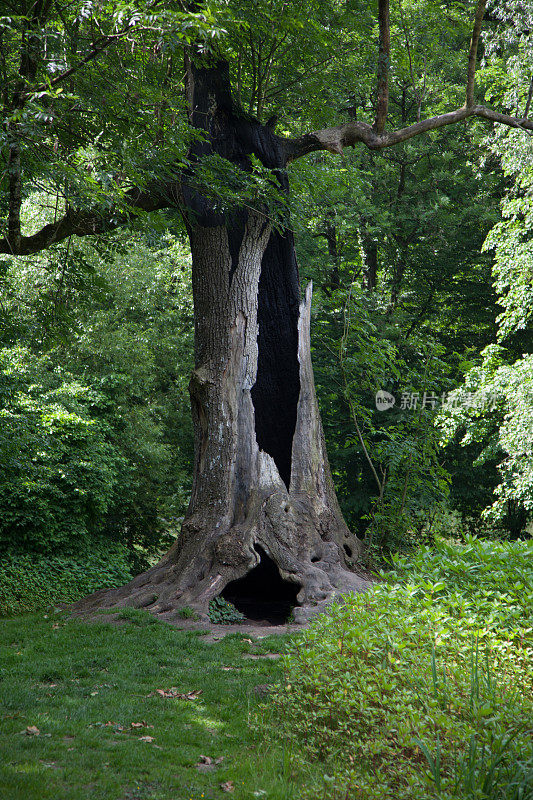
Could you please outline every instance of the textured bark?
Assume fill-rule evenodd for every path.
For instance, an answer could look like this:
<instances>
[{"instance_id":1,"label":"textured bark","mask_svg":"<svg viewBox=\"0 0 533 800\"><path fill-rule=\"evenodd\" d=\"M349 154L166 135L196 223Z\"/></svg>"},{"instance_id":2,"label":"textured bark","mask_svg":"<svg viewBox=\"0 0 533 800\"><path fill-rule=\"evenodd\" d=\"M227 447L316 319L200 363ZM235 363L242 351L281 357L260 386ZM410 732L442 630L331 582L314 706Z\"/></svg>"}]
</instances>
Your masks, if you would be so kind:
<instances>
[{"instance_id":1,"label":"textured bark","mask_svg":"<svg viewBox=\"0 0 533 800\"><path fill-rule=\"evenodd\" d=\"M178 540L160 563L121 589L102 591L76 605L81 608L135 605L170 620L186 605L204 614L211 599L219 595L228 584L245 576L259 563L262 552L274 562L282 578L298 587L295 621L303 621L321 609L337 593L362 590L369 584L353 570L361 553L361 542L347 529L337 501L330 472L316 398L310 352L311 286L300 304L298 270L291 230L274 228L263 210L234 209L226 216L195 187L193 170L181 188L189 210L188 225L193 264L193 290L195 310L195 368L189 384L196 445L192 497ZM269 128L241 115L233 108L226 65L221 62L206 70L189 65L191 121L207 134L191 149L191 161L216 153L249 170L251 152L275 172L281 188L288 190L283 151Z\"/></svg>"},{"instance_id":2,"label":"textured bark","mask_svg":"<svg viewBox=\"0 0 533 800\"><path fill-rule=\"evenodd\" d=\"M310 352L311 285L297 310L295 343L298 368L294 432L286 443L290 454L289 486L278 469L279 452L273 456L258 446L253 390L257 380L259 356L258 306L261 268L273 240L284 235L272 231L262 215L250 213L245 226L236 269L233 265L226 226L195 228L191 233L196 314L196 365L190 384L196 444L194 483L189 509L179 539L160 563L121 589L101 591L76 605L80 608L132 605L145 608L166 619L177 618L185 605L205 614L210 600L220 594L227 584L247 574L259 561L260 548L276 563L282 578L300 586L294 617L299 623L321 610L335 594L362 590L369 584L353 570L361 552L361 543L347 528L338 505L328 463L315 392ZM286 399L273 392L274 414L287 415ZM292 241L289 247L274 245L275 251L293 254Z\"/></svg>"}]
</instances>

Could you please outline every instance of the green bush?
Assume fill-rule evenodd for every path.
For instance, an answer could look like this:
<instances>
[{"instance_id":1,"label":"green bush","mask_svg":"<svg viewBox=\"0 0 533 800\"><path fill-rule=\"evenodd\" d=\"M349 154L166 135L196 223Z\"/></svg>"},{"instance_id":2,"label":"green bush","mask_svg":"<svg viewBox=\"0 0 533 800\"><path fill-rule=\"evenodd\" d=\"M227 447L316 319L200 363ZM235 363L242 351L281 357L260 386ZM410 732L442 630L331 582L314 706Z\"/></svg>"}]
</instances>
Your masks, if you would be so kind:
<instances>
[{"instance_id":1,"label":"green bush","mask_svg":"<svg viewBox=\"0 0 533 800\"><path fill-rule=\"evenodd\" d=\"M0 349L0 542L0 551L11 549L56 553L73 542L86 541L101 529L102 521L112 502L116 485L126 467L124 461L109 440L109 428L98 416L100 404L106 400L101 393L79 383L53 365L47 357L36 357L23 347Z\"/></svg>"},{"instance_id":2,"label":"green bush","mask_svg":"<svg viewBox=\"0 0 533 800\"><path fill-rule=\"evenodd\" d=\"M133 570L144 570L152 556L166 549L178 534L189 496L193 455L193 441L187 385L193 362L193 334L189 252L182 242L156 224L157 231L143 224L142 231L117 231L102 245L87 239L58 246L31 259L11 257L2 262L0 332L0 553L9 549L60 555L81 541L106 536L129 547ZM24 203L25 224L32 227L47 204L46 193L29 196Z\"/></svg>"},{"instance_id":3,"label":"green bush","mask_svg":"<svg viewBox=\"0 0 533 800\"><path fill-rule=\"evenodd\" d=\"M9 553L3 556L0 566L0 616L11 615L33 611L63 602L70 602L91 593L104 586L118 586L131 579L126 548L120 545L114 545L108 542L102 542L74 556L55 556Z\"/></svg>"},{"instance_id":4,"label":"green bush","mask_svg":"<svg viewBox=\"0 0 533 800\"><path fill-rule=\"evenodd\" d=\"M284 735L289 750L305 761L323 760L325 773L339 795L371 800L439 797L443 799L531 798L533 791L531 765L533 754L531 741L533 658L532 616L533 604L533 542L494 544L469 538L463 547L440 543L435 549L423 548L410 557L395 557L393 571L381 574L382 581L367 593L337 603L294 642L286 661L287 681L273 696L272 715L277 721L276 736Z\"/></svg>"},{"instance_id":5,"label":"green bush","mask_svg":"<svg viewBox=\"0 0 533 800\"><path fill-rule=\"evenodd\" d=\"M217 624L232 624L241 622L246 619L245 615L238 611L233 604L221 597L217 597L210 601L208 615L211 622Z\"/></svg>"}]
</instances>

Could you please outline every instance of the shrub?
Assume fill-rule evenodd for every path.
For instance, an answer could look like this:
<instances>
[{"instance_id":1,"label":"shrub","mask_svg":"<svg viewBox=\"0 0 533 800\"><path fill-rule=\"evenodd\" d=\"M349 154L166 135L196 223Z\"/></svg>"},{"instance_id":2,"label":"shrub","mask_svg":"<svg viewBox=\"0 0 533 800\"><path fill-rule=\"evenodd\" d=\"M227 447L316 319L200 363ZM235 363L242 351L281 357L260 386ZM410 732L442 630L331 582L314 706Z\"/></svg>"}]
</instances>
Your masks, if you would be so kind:
<instances>
[{"instance_id":1,"label":"shrub","mask_svg":"<svg viewBox=\"0 0 533 800\"><path fill-rule=\"evenodd\" d=\"M532 797L525 793L512 795L512 786L531 785L531 737L533 660L532 620L533 596L533 543L498 544L480 542L470 537L464 547L440 543L436 549L422 548L410 557L395 557L392 572L382 574L383 581L367 593L336 603L293 643L286 661L286 683L275 692L270 714L277 719L276 736L284 736L293 752L301 753L304 761L321 760L336 789L367 800L387 798L480 798Z\"/></svg>"},{"instance_id":2,"label":"shrub","mask_svg":"<svg viewBox=\"0 0 533 800\"><path fill-rule=\"evenodd\" d=\"M210 601L208 614L211 622L217 624L230 624L242 622L246 619L245 615L238 611L233 604L221 597L217 597Z\"/></svg>"},{"instance_id":3,"label":"shrub","mask_svg":"<svg viewBox=\"0 0 533 800\"><path fill-rule=\"evenodd\" d=\"M102 528L101 522L111 503L119 476L125 469L124 461L108 439L109 427L93 415L103 398L101 394L65 375L45 357L39 359L23 348L0 349L0 462L2 466L0 481L0 551L14 548L47 553L56 553L73 542L87 541Z\"/></svg>"},{"instance_id":4,"label":"shrub","mask_svg":"<svg viewBox=\"0 0 533 800\"><path fill-rule=\"evenodd\" d=\"M131 579L128 563L128 555L125 547L102 542L99 546L95 543L90 549L75 556L57 556L18 554L11 552L4 556L0 565L0 616L12 615L36 610L63 602L70 602L93 592L103 586L118 586Z\"/></svg>"}]
</instances>

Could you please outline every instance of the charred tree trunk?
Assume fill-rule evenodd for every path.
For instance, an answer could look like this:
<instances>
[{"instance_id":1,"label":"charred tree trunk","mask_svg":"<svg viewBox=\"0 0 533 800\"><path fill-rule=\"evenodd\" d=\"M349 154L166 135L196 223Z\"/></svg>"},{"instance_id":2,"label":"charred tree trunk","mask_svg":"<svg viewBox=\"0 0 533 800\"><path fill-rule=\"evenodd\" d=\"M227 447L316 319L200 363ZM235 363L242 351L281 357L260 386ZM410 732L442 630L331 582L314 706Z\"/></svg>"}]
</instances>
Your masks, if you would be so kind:
<instances>
[{"instance_id":1,"label":"charred tree trunk","mask_svg":"<svg viewBox=\"0 0 533 800\"><path fill-rule=\"evenodd\" d=\"M210 600L221 594L230 583L238 594L238 582L264 559L274 563L282 579L294 587L296 622L322 610L335 593L361 590L368 584L354 569L361 552L361 542L347 529L337 501L330 472L315 392L310 354L311 286L300 303L298 273L292 234L288 229L273 229L264 211L238 209L225 216L197 189L193 172L183 186L193 263L193 288L195 312L195 367L190 384L195 440L195 462L192 495L180 537L161 562L120 589L103 591L82 602L82 606L136 605L170 619L185 605L205 614ZM288 190L283 148L271 129L241 115L231 102L227 65L222 62L205 69L189 65L191 122L206 135L192 147L191 160L217 153L247 171L252 153L277 174L281 188Z\"/></svg>"}]
</instances>

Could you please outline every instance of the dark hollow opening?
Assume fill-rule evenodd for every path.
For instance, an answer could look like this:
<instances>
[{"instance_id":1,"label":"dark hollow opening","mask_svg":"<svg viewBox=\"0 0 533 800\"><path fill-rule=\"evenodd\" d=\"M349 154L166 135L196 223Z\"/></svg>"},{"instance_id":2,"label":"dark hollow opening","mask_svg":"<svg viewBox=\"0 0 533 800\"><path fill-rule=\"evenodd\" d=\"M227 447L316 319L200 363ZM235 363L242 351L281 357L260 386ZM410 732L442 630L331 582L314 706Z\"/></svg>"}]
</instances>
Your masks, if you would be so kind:
<instances>
[{"instance_id":1,"label":"dark hollow opening","mask_svg":"<svg viewBox=\"0 0 533 800\"><path fill-rule=\"evenodd\" d=\"M282 625L287 622L293 608L297 605L297 594L301 587L297 584L283 580L275 563L260 546L256 546L256 550L260 558L260 563L242 578L229 583L222 592L222 597L233 604L238 610L251 620L268 622L273 625Z\"/></svg>"},{"instance_id":2,"label":"dark hollow opening","mask_svg":"<svg viewBox=\"0 0 533 800\"><path fill-rule=\"evenodd\" d=\"M296 422L300 385L298 353L299 286L297 265L291 231L273 231L262 260L258 294L258 364L256 380L251 392L254 408L257 445L272 457L285 484L289 488L291 471L292 445Z\"/></svg>"}]
</instances>

